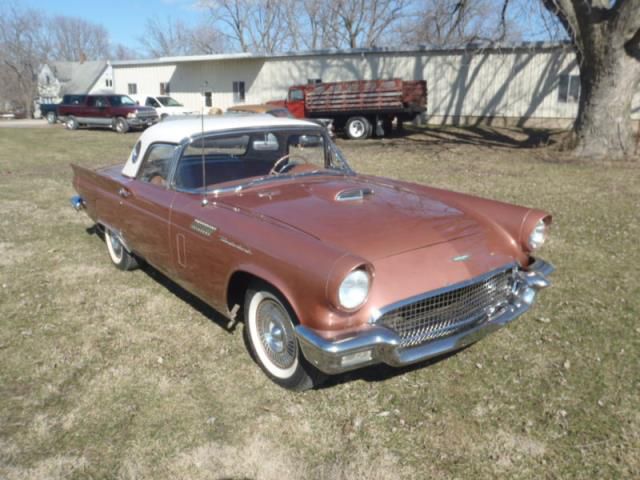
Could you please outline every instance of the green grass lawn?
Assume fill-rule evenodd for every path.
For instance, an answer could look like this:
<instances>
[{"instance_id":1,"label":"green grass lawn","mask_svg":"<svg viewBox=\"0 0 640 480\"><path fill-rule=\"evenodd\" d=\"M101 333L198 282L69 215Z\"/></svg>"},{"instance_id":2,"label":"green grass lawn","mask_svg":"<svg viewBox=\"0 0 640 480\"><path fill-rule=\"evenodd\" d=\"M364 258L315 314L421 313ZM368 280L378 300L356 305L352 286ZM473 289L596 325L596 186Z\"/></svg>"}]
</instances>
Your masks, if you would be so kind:
<instances>
[{"instance_id":1,"label":"green grass lawn","mask_svg":"<svg viewBox=\"0 0 640 480\"><path fill-rule=\"evenodd\" d=\"M149 269L126 273L112 268L103 241L87 232L92 223L67 203L72 193L70 161L92 167L123 162L138 136L107 131L68 131L58 128L0 130L0 479L114 478L123 479L208 479L589 478L640 478L640 287L638 242L640 238L640 165L636 163L597 163L577 161L548 147L532 148L531 131L448 129L417 131L401 138L338 143L357 170L428 184L549 210L555 216L551 239L540 255L557 266L553 287L543 292L535 308L510 326L463 351L431 364L403 370L375 367L333 379L325 388L296 395L273 385L246 354L240 327L229 333L218 315L177 290Z\"/></svg>"}]
</instances>

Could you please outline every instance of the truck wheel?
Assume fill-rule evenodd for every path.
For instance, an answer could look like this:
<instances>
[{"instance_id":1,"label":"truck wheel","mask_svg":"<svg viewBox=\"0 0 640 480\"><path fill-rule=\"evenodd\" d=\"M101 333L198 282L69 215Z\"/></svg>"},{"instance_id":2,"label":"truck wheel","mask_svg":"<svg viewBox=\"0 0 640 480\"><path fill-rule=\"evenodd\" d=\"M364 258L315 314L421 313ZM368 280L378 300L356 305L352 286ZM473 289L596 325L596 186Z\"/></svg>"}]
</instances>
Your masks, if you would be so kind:
<instances>
[{"instance_id":1,"label":"truck wheel","mask_svg":"<svg viewBox=\"0 0 640 480\"><path fill-rule=\"evenodd\" d=\"M273 382L289 390L300 391L308 390L321 383L326 376L309 364L302 355L294 330L294 321L295 315L278 293L268 285L261 282L256 282L250 286L245 295L244 314L245 319L244 332L250 352L260 367Z\"/></svg>"},{"instance_id":2,"label":"truck wheel","mask_svg":"<svg viewBox=\"0 0 640 480\"><path fill-rule=\"evenodd\" d=\"M345 129L348 138L353 139L364 139L368 138L372 131L372 127L369 121L364 117L352 117L348 119L346 124Z\"/></svg>"},{"instance_id":3,"label":"truck wheel","mask_svg":"<svg viewBox=\"0 0 640 480\"><path fill-rule=\"evenodd\" d=\"M55 124L57 121L57 116L55 112L48 112L46 116L46 117L48 124Z\"/></svg>"},{"instance_id":4,"label":"truck wheel","mask_svg":"<svg viewBox=\"0 0 640 480\"><path fill-rule=\"evenodd\" d=\"M128 132L130 128L128 123L124 118L120 117L119 117L114 120L114 124L115 130L119 133L124 133Z\"/></svg>"},{"instance_id":5,"label":"truck wheel","mask_svg":"<svg viewBox=\"0 0 640 480\"><path fill-rule=\"evenodd\" d=\"M71 116L66 120L66 121L65 125L67 129L72 130L77 130L79 127L79 123L75 117Z\"/></svg>"},{"instance_id":6,"label":"truck wheel","mask_svg":"<svg viewBox=\"0 0 640 480\"><path fill-rule=\"evenodd\" d=\"M121 270L126 271L135 269L138 265L136 258L125 249L119 237L110 230L105 227L105 240L110 258L116 267Z\"/></svg>"}]
</instances>

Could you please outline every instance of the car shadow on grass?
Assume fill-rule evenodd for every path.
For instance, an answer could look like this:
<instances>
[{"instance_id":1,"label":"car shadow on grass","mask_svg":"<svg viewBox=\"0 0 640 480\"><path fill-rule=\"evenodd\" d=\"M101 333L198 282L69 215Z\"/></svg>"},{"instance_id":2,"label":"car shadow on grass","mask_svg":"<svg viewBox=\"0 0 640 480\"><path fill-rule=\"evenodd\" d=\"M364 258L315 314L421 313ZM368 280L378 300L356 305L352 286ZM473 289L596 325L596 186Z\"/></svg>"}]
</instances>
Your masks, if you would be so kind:
<instances>
[{"instance_id":1,"label":"car shadow on grass","mask_svg":"<svg viewBox=\"0 0 640 480\"><path fill-rule=\"evenodd\" d=\"M228 333L233 334L237 326L237 322L232 322L218 311L199 298L189 292L149 264L138 258L139 269L174 295L189 305L223 330ZM93 226L86 229L87 234L92 235L96 235L105 242L104 232L94 224Z\"/></svg>"},{"instance_id":2,"label":"car shadow on grass","mask_svg":"<svg viewBox=\"0 0 640 480\"><path fill-rule=\"evenodd\" d=\"M331 388L343 384L361 380L371 383L387 381L392 378L406 374L414 371L433 366L449 358L470 347L470 345L461 349L438 356L427 360L403 367L392 367L385 364L374 365L342 374L330 376L324 383L316 388L321 389Z\"/></svg>"}]
</instances>

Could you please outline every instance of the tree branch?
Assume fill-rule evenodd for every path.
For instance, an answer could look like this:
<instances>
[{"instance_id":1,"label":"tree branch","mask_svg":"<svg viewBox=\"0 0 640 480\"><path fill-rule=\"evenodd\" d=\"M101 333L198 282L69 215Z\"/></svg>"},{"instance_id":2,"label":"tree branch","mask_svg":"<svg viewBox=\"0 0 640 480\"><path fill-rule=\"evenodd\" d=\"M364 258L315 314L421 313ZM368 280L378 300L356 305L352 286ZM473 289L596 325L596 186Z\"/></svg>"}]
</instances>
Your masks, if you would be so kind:
<instances>
[{"instance_id":1,"label":"tree branch","mask_svg":"<svg viewBox=\"0 0 640 480\"><path fill-rule=\"evenodd\" d=\"M622 33L624 43L631 42L637 42L640 29L640 0L619 0L613 9L614 16L615 28Z\"/></svg>"}]
</instances>

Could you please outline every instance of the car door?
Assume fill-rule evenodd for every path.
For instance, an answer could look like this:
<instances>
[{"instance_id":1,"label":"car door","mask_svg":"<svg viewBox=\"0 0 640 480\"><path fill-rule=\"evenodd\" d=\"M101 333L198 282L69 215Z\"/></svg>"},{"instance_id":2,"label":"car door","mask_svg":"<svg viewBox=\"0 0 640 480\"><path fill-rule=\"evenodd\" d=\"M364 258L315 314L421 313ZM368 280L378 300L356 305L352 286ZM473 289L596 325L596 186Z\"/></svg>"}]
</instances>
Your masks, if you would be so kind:
<instances>
[{"instance_id":1,"label":"car door","mask_svg":"<svg viewBox=\"0 0 640 480\"><path fill-rule=\"evenodd\" d=\"M90 96L88 99L86 108L83 116L86 117L86 122L90 124L101 125L107 125L111 123L111 119L106 116L106 112L108 107L106 97L102 96Z\"/></svg>"},{"instance_id":2,"label":"car door","mask_svg":"<svg viewBox=\"0 0 640 480\"><path fill-rule=\"evenodd\" d=\"M148 146L137 176L121 192L124 222L123 230L124 238L134 251L159 270L170 276L173 276L173 261L169 239L169 229L171 206L176 192L168 187L167 181L174 159L176 145L168 143L155 143Z\"/></svg>"},{"instance_id":3,"label":"car door","mask_svg":"<svg viewBox=\"0 0 640 480\"><path fill-rule=\"evenodd\" d=\"M294 117L299 118L305 118L305 93L304 89L300 88L294 88L289 91L287 102L287 109L291 112Z\"/></svg>"},{"instance_id":4,"label":"car door","mask_svg":"<svg viewBox=\"0 0 640 480\"><path fill-rule=\"evenodd\" d=\"M146 97L145 104L145 106L154 108L159 115L162 113L162 107L158 101L152 97Z\"/></svg>"},{"instance_id":5,"label":"car door","mask_svg":"<svg viewBox=\"0 0 640 480\"><path fill-rule=\"evenodd\" d=\"M206 144L206 165L203 166L203 155L195 143L185 149L176 166L173 182L177 192L172 205L170 234L175 264L176 277L186 289L195 293L220 311L225 310L226 282L230 265L241 263L239 258L248 254L240 239L233 237L232 233L240 215L237 210L229 207L223 203L208 201L202 193L202 186L206 184L208 189L219 183L223 184L236 178L242 178L246 173L246 165L243 156L247 150L250 136L241 134L218 135Z\"/></svg>"}]
</instances>

